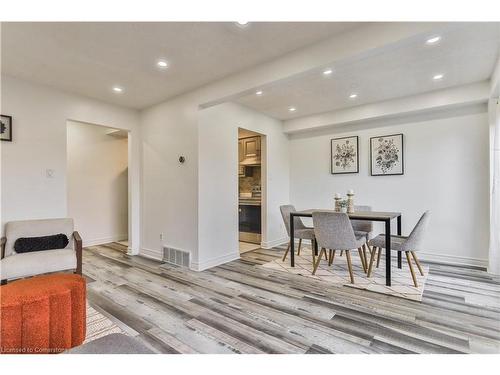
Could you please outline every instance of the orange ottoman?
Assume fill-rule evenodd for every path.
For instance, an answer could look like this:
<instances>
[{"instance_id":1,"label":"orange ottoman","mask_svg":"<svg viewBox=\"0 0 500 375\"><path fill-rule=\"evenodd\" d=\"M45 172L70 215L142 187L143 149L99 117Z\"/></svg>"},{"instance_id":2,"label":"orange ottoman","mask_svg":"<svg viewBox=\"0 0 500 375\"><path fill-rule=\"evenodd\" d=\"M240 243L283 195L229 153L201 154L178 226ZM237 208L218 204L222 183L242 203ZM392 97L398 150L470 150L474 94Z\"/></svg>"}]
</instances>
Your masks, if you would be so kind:
<instances>
[{"instance_id":1,"label":"orange ottoman","mask_svg":"<svg viewBox=\"0 0 500 375\"><path fill-rule=\"evenodd\" d=\"M84 341L86 333L86 286L85 279L79 275L71 274L54 274L15 281L0 287L0 353L58 353L72 347L78 346Z\"/></svg>"}]
</instances>

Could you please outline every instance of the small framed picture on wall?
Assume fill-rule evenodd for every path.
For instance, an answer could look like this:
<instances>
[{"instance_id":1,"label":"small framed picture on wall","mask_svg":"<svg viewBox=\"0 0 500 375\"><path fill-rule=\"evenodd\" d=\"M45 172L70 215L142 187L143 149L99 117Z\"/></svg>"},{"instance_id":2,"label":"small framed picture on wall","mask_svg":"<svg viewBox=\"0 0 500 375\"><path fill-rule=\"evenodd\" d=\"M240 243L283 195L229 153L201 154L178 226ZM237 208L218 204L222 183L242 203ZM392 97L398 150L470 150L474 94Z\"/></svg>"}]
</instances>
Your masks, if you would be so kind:
<instances>
[{"instance_id":1,"label":"small framed picture on wall","mask_svg":"<svg viewBox=\"0 0 500 375\"><path fill-rule=\"evenodd\" d=\"M393 175L404 175L404 153L403 134L395 134L393 135L387 135L374 137L370 138L370 154L371 174L372 176Z\"/></svg>"},{"instance_id":2,"label":"small framed picture on wall","mask_svg":"<svg viewBox=\"0 0 500 375\"><path fill-rule=\"evenodd\" d=\"M352 136L350 137L344 137L331 139L331 173L334 174L359 173L359 153L358 136Z\"/></svg>"},{"instance_id":3,"label":"small framed picture on wall","mask_svg":"<svg viewBox=\"0 0 500 375\"><path fill-rule=\"evenodd\" d=\"M3 141L7 141L11 142L12 140L12 117L10 116L4 115L0 115L0 140Z\"/></svg>"}]
</instances>

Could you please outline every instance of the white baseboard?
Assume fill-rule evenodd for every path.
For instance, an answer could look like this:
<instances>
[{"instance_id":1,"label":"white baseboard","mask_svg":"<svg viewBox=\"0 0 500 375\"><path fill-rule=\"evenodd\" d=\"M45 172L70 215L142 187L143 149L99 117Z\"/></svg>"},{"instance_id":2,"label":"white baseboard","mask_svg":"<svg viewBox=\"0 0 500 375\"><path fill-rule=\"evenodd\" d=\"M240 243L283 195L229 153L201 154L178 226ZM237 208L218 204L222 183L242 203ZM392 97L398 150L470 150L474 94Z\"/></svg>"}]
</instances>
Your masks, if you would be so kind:
<instances>
[{"instance_id":1,"label":"white baseboard","mask_svg":"<svg viewBox=\"0 0 500 375\"><path fill-rule=\"evenodd\" d=\"M207 261L199 262L191 262L191 269L197 271L201 271L220 265L240 258L240 256L239 252L235 253L232 253L221 256L211 259Z\"/></svg>"},{"instance_id":2,"label":"white baseboard","mask_svg":"<svg viewBox=\"0 0 500 375\"><path fill-rule=\"evenodd\" d=\"M426 261L447 264L451 265L479 267L484 268L488 268L488 259L483 259L477 258L465 257L443 254L429 253L420 251L416 253L420 260ZM287 245L289 240L287 237L282 239L278 240L267 243L262 243L262 248L268 249L282 245ZM299 240L295 238L295 249L297 249L298 244ZM307 241L305 246L310 246L309 240Z\"/></svg>"},{"instance_id":3,"label":"white baseboard","mask_svg":"<svg viewBox=\"0 0 500 375\"><path fill-rule=\"evenodd\" d=\"M83 247L94 246L100 245L113 242L117 242L127 240L128 236L127 234L121 234L123 235L119 235L103 238L87 240L83 239Z\"/></svg>"},{"instance_id":4,"label":"white baseboard","mask_svg":"<svg viewBox=\"0 0 500 375\"><path fill-rule=\"evenodd\" d=\"M264 249L270 249L277 246L288 243L289 239L286 237L280 239L264 242L262 242L261 247Z\"/></svg>"},{"instance_id":5,"label":"white baseboard","mask_svg":"<svg viewBox=\"0 0 500 375\"><path fill-rule=\"evenodd\" d=\"M488 260L486 259L474 258L457 256L444 254L427 253L420 251L415 254L423 261L426 261L454 265L472 266L476 267L487 268L488 264Z\"/></svg>"},{"instance_id":6,"label":"white baseboard","mask_svg":"<svg viewBox=\"0 0 500 375\"><path fill-rule=\"evenodd\" d=\"M155 260L161 261L163 260L163 256L162 252L158 250L154 250L145 248L140 248L139 255L141 256Z\"/></svg>"}]
</instances>

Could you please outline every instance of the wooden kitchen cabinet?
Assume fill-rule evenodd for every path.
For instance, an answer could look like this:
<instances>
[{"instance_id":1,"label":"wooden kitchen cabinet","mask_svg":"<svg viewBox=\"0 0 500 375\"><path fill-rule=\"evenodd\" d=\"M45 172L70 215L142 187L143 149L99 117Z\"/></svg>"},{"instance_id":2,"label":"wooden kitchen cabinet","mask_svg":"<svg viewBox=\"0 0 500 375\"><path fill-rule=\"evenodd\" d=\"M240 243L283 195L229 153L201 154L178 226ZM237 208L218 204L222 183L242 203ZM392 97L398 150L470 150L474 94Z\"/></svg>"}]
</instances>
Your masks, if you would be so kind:
<instances>
[{"instance_id":1,"label":"wooden kitchen cabinet","mask_svg":"<svg viewBox=\"0 0 500 375\"><path fill-rule=\"evenodd\" d=\"M252 157L260 157L261 151L261 146L260 137L256 136L258 137L255 137L245 138L241 140L243 143L243 154L245 158Z\"/></svg>"},{"instance_id":2,"label":"wooden kitchen cabinet","mask_svg":"<svg viewBox=\"0 0 500 375\"><path fill-rule=\"evenodd\" d=\"M244 150L244 147L243 140L239 140L238 143L239 163L240 162L245 158Z\"/></svg>"}]
</instances>

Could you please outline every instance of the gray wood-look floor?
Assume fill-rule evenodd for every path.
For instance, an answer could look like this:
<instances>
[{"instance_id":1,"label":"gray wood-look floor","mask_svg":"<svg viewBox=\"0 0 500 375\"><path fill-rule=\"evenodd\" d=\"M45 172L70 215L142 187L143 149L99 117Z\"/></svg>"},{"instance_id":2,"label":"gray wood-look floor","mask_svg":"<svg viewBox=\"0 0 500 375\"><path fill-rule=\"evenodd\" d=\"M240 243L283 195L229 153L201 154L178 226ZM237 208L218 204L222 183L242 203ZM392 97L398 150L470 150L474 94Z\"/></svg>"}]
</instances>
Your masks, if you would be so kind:
<instances>
[{"instance_id":1,"label":"gray wood-look floor","mask_svg":"<svg viewBox=\"0 0 500 375\"><path fill-rule=\"evenodd\" d=\"M282 250L258 250L243 254L242 259L202 272L195 272L140 257L131 257L123 253L124 246L114 243L84 249L84 273L88 279L88 299L91 305L111 317L124 329L135 335L154 350L163 353L500 353L500 279L479 269L431 264L422 303L346 287L336 287L323 282L260 267L260 265L282 255Z\"/></svg>"}]
</instances>

